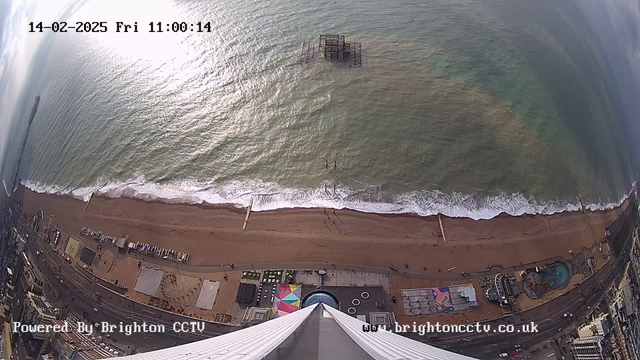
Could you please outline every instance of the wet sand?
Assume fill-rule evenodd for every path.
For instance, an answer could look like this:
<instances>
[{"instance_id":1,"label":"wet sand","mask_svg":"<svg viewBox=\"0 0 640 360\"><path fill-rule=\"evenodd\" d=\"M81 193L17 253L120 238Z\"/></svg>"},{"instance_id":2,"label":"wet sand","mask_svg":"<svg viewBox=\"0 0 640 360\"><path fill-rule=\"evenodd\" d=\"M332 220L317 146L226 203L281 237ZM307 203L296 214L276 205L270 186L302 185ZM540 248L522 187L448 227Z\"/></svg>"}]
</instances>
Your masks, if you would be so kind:
<instances>
[{"instance_id":1,"label":"wet sand","mask_svg":"<svg viewBox=\"0 0 640 360\"><path fill-rule=\"evenodd\" d=\"M532 215L516 217L503 215L490 220L478 220L442 217L446 241L439 234L438 218L409 215L383 215L362 213L349 210L299 209L252 212L246 230L241 231L245 216L245 209L221 206L169 204L124 198L114 199L94 197L87 211L83 213L86 203L67 196L37 194L21 186L16 195L22 201L25 212L33 214L42 207L46 224L53 214L52 225L57 227L65 234L78 234L82 226L101 231L107 235L128 235L133 242L140 241L163 247L191 253L190 266L213 266L232 263L303 262L351 264L384 267L394 266L401 270L408 264L410 271L445 275L448 268L456 267L454 273L483 271L493 265L512 266L552 258L557 256L568 257L570 249L576 254L584 247L588 248L604 239L604 228L610 225L627 204L613 210L593 212L571 212L552 215Z\"/></svg>"}]
</instances>

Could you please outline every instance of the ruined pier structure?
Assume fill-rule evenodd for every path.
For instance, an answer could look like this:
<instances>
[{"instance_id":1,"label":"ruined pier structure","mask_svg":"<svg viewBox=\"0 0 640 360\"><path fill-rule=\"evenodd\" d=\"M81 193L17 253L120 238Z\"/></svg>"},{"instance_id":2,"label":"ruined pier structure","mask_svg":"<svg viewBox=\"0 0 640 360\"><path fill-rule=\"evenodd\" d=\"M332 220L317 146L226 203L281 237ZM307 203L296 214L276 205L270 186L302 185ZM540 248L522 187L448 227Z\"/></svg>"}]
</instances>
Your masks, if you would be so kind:
<instances>
[{"instance_id":1,"label":"ruined pier structure","mask_svg":"<svg viewBox=\"0 0 640 360\"><path fill-rule=\"evenodd\" d=\"M334 34L324 34L319 36L318 45L318 52L327 60L345 62L349 63L349 67L361 67L361 43L357 42L346 42L344 35ZM302 45L300 56L300 63L309 63L315 57L315 46L313 46L311 42L304 41Z\"/></svg>"}]
</instances>

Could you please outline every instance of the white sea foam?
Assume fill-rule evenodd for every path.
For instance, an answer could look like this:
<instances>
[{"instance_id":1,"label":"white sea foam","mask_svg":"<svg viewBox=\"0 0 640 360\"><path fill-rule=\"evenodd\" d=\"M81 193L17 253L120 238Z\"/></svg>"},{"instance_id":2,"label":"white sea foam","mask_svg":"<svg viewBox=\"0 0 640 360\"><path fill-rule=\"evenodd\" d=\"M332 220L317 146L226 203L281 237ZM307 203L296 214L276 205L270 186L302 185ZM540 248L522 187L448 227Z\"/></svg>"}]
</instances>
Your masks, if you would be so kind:
<instances>
[{"instance_id":1,"label":"white sea foam","mask_svg":"<svg viewBox=\"0 0 640 360\"><path fill-rule=\"evenodd\" d=\"M87 202L94 191L98 195L114 198L124 197L169 203L206 204L231 204L238 207L248 206L253 200L252 211L263 211L287 208L321 208L350 209L368 213L395 214L408 213L424 216L440 214L452 217L466 217L474 219L489 219L497 216L503 212L515 216L526 214L550 214L568 211L577 211L581 208L579 200L569 201L546 201L526 198L522 193L508 194L504 193L494 196L484 197L459 193L447 194L436 190L428 191L415 191L393 196L384 194L379 187L357 190L338 188L334 197L333 187L310 189L286 188L276 184L257 181L234 181L222 185L201 183L190 181L179 181L161 184L147 181L141 176L126 182L106 182L103 186L71 188L30 181L22 181L23 185L35 192L62 195L69 195ZM621 197L619 201L584 204L587 209L594 210L610 209L620 205L626 197Z\"/></svg>"}]
</instances>

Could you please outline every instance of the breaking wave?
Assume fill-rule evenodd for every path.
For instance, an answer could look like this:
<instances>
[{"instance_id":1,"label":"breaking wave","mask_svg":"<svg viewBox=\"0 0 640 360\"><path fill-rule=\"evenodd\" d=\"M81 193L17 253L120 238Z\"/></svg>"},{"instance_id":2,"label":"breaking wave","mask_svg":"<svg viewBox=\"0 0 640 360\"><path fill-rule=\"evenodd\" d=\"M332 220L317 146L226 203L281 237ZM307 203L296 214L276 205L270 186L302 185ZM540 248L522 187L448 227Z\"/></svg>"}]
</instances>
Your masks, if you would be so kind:
<instances>
[{"instance_id":1,"label":"breaking wave","mask_svg":"<svg viewBox=\"0 0 640 360\"><path fill-rule=\"evenodd\" d=\"M396 195L387 194L378 186L355 190L342 187L335 190L329 185L313 189L289 188L272 183L257 181L235 181L224 184L209 184L190 181L180 181L165 183L146 182L142 176L127 182L108 182L100 186L71 188L28 181L20 182L27 188L38 193L68 195L87 202L92 193L111 198L123 197L168 203L199 204L229 204L239 207L245 207L252 203L252 211L263 211L290 208L324 208L349 209L368 213L391 214L417 214L423 216L442 214L451 217L465 217L477 220L494 218L503 212L515 216L526 214L551 214L568 211L577 211L581 208L579 199L550 201L528 198L520 193L509 194L503 193L492 196L469 195L455 192L447 194L436 190L414 191ZM586 208L594 211L614 208L622 204L626 197L622 197L619 201L585 204Z\"/></svg>"}]
</instances>

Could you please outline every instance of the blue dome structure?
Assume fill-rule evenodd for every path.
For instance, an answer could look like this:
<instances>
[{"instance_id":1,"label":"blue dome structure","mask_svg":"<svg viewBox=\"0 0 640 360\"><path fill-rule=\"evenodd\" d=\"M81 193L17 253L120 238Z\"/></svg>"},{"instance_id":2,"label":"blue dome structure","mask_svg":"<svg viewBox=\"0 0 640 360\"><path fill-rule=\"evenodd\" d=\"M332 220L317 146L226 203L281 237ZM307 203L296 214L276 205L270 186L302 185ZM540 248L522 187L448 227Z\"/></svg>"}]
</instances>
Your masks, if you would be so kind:
<instances>
[{"instance_id":1,"label":"blue dome structure","mask_svg":"<svg viewBox=\"0 0 640 360\"><path fill-rule=\"evenodd\" d=\"M302 303L302 308L308 307L317 303L322 303L335 309L339 309L339 303L335 296L327 292L320 291L316 292L310 294L305 297Z\"/></svg>"}]
</instances>

